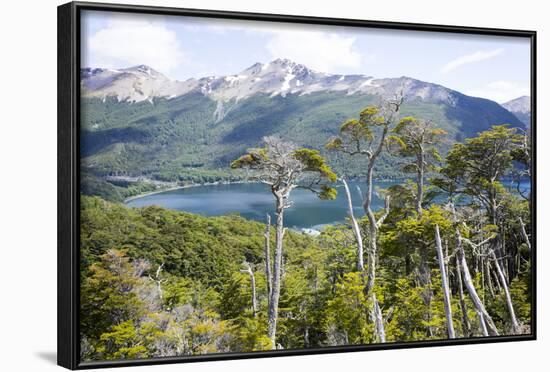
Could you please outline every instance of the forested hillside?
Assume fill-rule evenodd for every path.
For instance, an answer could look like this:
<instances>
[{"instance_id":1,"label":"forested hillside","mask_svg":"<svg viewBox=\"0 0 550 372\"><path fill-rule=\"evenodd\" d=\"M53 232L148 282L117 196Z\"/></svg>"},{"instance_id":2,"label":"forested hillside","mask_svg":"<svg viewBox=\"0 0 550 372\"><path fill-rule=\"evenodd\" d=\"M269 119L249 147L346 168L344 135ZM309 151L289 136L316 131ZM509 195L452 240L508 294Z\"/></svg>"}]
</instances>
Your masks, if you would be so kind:
<instances>
[{"instance_id":1,"label":"forested hillside","mask_svg":"<svg viewBox=\"0 0 550 372\"><path fill-rule=\"evenodd\" d=\"M136 103L119 102L114 98L84 100L82 105L83 129L81 144L84 170L97 175L116 174L145 175L162 180L171 181L190 179L205 174L205 181L210 174L220 177L229 175L228 166L232 159L248 148L255 146L265 135L277 135L301 145L322 150L322 144L336 133L341 123L369 104L378 104L380 97L358 94L350 96L342 93L316 93L304 96L292 95L270 97L266 95L258 95L239 102L218 103L198 92L168 100L163 98ZM460 104L454 107L420 101L406 102L402 109L403 115L418 116L435 122L449 133L447 147L455 141L474 136L494 123L507 123L513 126L524 127L517 119L494 102L463 96ZM323 153L332 160L336 169L346 170L349 174L362 175L361 166L353 164L344 168L345 160L333 154ZM395 162L387 158L379 170L383 176L395 175ZM215 115L218 104L223 105L224 115L221 119Z\"/></svg>"}]
</instances>

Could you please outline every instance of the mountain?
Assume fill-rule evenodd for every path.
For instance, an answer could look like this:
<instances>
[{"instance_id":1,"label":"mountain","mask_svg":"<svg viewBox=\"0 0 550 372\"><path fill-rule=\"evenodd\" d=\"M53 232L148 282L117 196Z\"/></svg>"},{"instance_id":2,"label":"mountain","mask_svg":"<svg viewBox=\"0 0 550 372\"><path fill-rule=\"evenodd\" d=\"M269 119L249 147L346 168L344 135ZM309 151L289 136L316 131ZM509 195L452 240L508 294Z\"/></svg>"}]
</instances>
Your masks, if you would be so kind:
<instances>
[{"instance_id":1,"label":"mountain","mask_svg":"<svg viewBox=\"0 0 550 372\"><path fill-rule=\"evenodd\" d=\"M527 126L529 126L531 122L531 100L529 96L522 96L502 104L503 107L512 113L521 121Z\"/></svg>"},{"instance_id":2,"label":"mountain","mask_svg":"<svg viewBox=\"0 0 550 372\"><path fill-rule=\"evenodd\" d=\"M171 80L148 66L142 65L120 70L108 69L83 69L81 73L83 97L115 97L120 101L138 102L155 98L164 98L171 99L192 92L199 92L217 101L241 100L259 94L267 94L272 96L292 94L303 95L318 92L342 92L348 94L371 94L384 97L392 96L401 88L406 99L419 99L437 103L454 104L456 99L453 91L442 86L424 82L407 77L378 79L365 75L340 75L323 73L286 59L278 59L266 64L257 63L235 75L206 77L199 79L189 79L183 82Z\"/></svg>"},{"instance_id":3,"label":"mountain","mask_svg":"<svg viewBox=\"0 0 550 372\"><path fill-rule=\"evenodd\" d=\"M445 87L407 77L389 78L376 78L366 75L340 75L323 73L286 59L278 59L266 64L257 63L235 75L207 77L180 82L168 78L150 67L142 65L124 69L85 68L81 72L82 107L81 112L81 142L82 170L96 176L117 175L143 176L168 181L186 180L201 181L212 181L230 177L229 163L249 147L257 146L265 135L275 134L304 146L320 149L337 170L348 175L362 175L366 168L361 161L350 162L346 157L324 151L323 144L336 133L342 122L357 115L365 106L378 104L381 100L402 92L405 98L401 113L431 120L448 133L448 146L455 141L474 136L492 125L506 123L518 127L525 126L514 115L495 102L486 99L471 97ZM377 175L392 176L398 173L396 160L387 156L379 165Z\"/></svg>"},{"instance_id":4,"label":"mountain","mask_svg":"<svg viewBox=\"0 0 550 372\"><path fill-rule=\"evenodd\" d=\"M81 87L83 96L90 97L100 97L104 99L107 97L115 97L120 101L125 101L138 102L146 100L150 101L154 98L159 97L173 97L181 95L190 90L194 85L194 81L184 82L180 82L171 80L159 72L146 65L140 65L124 69L81 68Z\"/></svg>"}]
</instances>

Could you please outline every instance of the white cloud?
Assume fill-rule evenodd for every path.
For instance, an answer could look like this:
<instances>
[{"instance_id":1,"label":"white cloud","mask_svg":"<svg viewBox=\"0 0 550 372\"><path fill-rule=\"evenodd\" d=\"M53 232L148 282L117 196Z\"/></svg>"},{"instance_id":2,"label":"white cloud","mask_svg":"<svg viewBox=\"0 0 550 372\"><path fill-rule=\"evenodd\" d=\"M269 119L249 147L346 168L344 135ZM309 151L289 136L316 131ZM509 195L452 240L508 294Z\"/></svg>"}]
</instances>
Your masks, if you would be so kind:
<instances>
[{"instance_id":1,"label":"white cloud","mask_svg":"<svg viewBox=\"0 0 550 372\"><path fill-rule=\"evenodd\" d=\"M487 98L500 103L504 103L508 101L525 95L530 95L530 88L514 82L501 80L492 82L482 87L467 92L465 93L471 96Z\"/></svg>"},{"instance_id":2,"label":"white cloud","mask_svg":"<svg viewBox=\"0 0 550 372\"><path fill-rule=\"evenodd\" d=\"M267 49L273 59L280 58L286 58L323 72L338 72L339 69L346 68L355 68L361 65L361 54L354 49L355 38L343 36L331 33L316 31L294 30L279 30L272 32L272 36L266 44Z\"/></svg>"},{"instance_id":3,"label":"white cloud","mask_svg":"<svg viewBox=\"0 0 550 372\"><path fill-rule=\"evenodd\" d=\"M457 68L467 64L479 62L487 60L495 57L501 54L505 49L500 48L495 50L487 51L478 51L474 53L466 55L461 56L451 61L443 66L441 70L442 73L449 73Z\"/></svg>"},{"instance_id":4,"label":"white cloud","mask_svg":"<svg viewBox=\"0 0 550 372\"><path fill-rule=\"evenodd\" d=\"M89 38L88 49L93 61L83 61L87 64L93 64L93 67L124 67L141 64L146 64L164 73L169 73L186 60L185 55L175 33L159 23L145 21L140 19L122 18L111 19L108 26L99 30Z\"/></svg>"}]
</instances>

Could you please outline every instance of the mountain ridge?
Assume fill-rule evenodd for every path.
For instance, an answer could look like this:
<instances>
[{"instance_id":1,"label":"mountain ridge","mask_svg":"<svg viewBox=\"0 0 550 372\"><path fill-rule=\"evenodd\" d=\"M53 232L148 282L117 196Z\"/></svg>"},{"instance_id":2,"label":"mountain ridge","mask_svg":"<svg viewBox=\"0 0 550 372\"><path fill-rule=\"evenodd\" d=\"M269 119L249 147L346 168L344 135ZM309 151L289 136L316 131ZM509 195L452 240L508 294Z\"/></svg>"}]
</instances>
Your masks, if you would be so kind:
<instances>
[{"instance_id":1,"label":"mountain ridge","mask_svg":"<svg viewBox=\"0 0 550 372\"><path fill-rule=\"evenodd\" d=\"M464 94L444 86L405 76L390 78L378 78L363 74L352 74L348 75L323 73L287 59L276 59L266 64L257 62L236 74L221 76L210 76L199 78L191 78L184 81L172 80L148 66L140 65L124 69L85 68L81 72L82 96L100 98L115 97L120 101L138 102L158 98L172 99L192 92L197 91L217 101L227 102L234 99L238 101L260 93L267 94L271 96L293 94L303 95L318 92L343 92L347 94L370 94L385 98L391 97L401 89L406 100L420 99L434 103L454 105L458 95Z\"/></svg>"}]
</instances>

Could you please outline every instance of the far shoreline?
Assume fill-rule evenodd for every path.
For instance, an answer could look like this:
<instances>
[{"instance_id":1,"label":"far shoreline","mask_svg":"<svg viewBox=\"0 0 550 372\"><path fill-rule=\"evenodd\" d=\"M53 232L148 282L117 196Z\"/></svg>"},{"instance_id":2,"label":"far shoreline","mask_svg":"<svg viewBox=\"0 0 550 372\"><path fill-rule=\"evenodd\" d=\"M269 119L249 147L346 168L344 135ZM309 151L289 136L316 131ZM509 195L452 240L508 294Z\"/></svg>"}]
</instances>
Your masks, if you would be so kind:
<instances>
[{"instance_id":1,"label":"far shoreline","mask_svg":"<svg viewBox=\"0 0 550 372\"><path fill-rule=\"evenodd\" d=\"M159 190L150 191L138 194L127 198L123 200L123 204L127 204L128 202L142 198L148 196L176 190L191 188L206 186L231 185L229 184L252 184L258 182L248 181L216 181L214 182L198 183L194 183L166 188L158 189Z\"/></svg>"},{"instance_id":2,"label":"far shoreline","mask_svg":"<svg viewBox=\"0 0 550 372\"><path fill-rule=\"evenodd\" d=\"M251 184L260 183L257 181L252 181L240 180L238 181L219 181L200 183L191 183L189 184L158 189L159 190L149 191L131 196L123 200L123 204L127 204L128 202L152 195L153 195L176 190L206 186L230 185L235 184ZM408 178L389 179L387 178L382 178L380 179L374 179L373 182L402 182ZM346 180L349 181L359 181L364 180L364 178L358 177L352 177ZM339 184L341 182L336 182Z\"/></svg>"}]
</instances>

